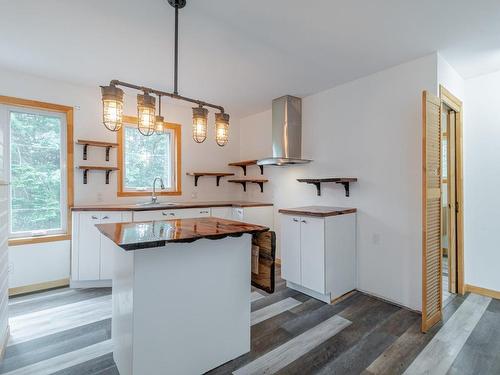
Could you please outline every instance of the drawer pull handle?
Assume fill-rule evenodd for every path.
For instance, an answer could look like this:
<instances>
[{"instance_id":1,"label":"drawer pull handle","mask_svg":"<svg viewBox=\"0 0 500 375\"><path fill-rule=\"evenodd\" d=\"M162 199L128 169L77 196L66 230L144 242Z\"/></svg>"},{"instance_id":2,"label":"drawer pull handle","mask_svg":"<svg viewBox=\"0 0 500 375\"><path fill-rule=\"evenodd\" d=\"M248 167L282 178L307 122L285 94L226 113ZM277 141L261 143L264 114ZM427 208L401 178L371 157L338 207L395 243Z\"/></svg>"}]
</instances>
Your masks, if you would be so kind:
<instances>
[{"instance_id":1,"label":"drawer pull handle","mask_svg":"<svg viewBox=\"0 0 500 375\"><path fill-rule=\"evenodd\" d=\"M170 216L175 216L175 213L170 213Z\"/></svg>"},{"instance_id":2,"label":"drawer pull handle","mask_svg":"<svg viewBox=\"0 0 500 375\"><path fill-rule=\"evenodd\" d=\"M105 216L101 219L109 219L109 216Z\"/></svg>"},{"instance_id":3,"label":"drawer pull handle","mask_svg":"<svg viewBox=\"0 0 500 375\"><path fill-rule=\"evenodd\" d=\"M98 218L97 216L92 215L91 218L95 220L99 219Z\"/></svg>"},{"instance_id":4,"label":"drawer pull handle","mask_svg":"<svg viewBox=\"0 0 500 375\"><path fill-rule=\"evenodd\" d=\"M206 211L200 211L200 214L204 214L204 213L208 214L210 212Z\"/></svg>"},{"instance_id":5,"label":"drawer pull handle","mask_svg":"<svg viewBox=\"0 0 500 375\"><path fill-rule=\"evenodd\" d=\"M306 220L301 220L302 223L307 223Z\"/></svg>"},{"instance_id":6,"label":"drawer pull handle","mask_svg":"<svg viewBox=\"0 0 500 375\"><path fill-rule=\"evenodd\" d=\"M298 222L298 219L294 218L293 219L294 222Z\"/></svg>"}]
</instances>

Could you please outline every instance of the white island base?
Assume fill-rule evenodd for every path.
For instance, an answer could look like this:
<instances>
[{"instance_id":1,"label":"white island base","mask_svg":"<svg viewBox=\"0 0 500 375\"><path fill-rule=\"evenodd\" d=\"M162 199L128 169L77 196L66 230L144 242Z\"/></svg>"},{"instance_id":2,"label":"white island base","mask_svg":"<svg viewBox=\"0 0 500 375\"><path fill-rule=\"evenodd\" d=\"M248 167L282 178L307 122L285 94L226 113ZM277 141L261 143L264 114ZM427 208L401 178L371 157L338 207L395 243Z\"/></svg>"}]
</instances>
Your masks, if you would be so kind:
<instances>
[{"instance_id":1,"label":"white island base","mask_svg":"<svg viewBox=\"0 0 500 375\"><path fill-rule=\"evenodd\" d=\"M228 237L217 240L201 239L191 243L172 243L162 247L126 251L117 246L114 252L112 334L114 359L121 375L200 374L250 351L250 305L251 283L250 278L251 234L244 234L240 237Z\"/></svg>"}]
</instances>

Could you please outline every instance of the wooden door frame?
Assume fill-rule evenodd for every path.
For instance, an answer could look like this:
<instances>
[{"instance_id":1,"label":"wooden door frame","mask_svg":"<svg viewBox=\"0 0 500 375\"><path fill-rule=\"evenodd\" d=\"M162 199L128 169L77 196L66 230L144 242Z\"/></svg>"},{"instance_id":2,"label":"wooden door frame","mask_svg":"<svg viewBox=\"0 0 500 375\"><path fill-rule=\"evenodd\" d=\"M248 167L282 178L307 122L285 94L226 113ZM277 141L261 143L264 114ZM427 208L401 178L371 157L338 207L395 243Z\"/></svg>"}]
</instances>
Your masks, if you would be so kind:
<instances>
[{"instance_id":1,"label":"wooden door frame","mask_svg":"<svg viewBox=\"0 0 500 375\"><path fill-rule=\"evenodd\" d=\"M439 95L441 102L451 108L456 113L455 122L455 128L456 132L455 136L456 168L456 189L457 213L457 221L456 226L457 238L456 244L457 284L457 292L462 295L465 293L464 272L464 225L463 182L463 102L455 96L441 84L439 87Z\"/></svg>"}]
</instances>

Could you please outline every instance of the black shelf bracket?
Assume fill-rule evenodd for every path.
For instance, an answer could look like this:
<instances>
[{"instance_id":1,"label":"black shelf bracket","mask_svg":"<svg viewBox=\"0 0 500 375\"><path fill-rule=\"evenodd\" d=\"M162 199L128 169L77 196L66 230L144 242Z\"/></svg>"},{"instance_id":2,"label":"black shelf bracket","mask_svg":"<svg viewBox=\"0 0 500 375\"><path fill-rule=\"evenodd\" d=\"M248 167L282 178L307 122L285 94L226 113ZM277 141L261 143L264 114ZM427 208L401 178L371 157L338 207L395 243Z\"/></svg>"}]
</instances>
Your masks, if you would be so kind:
<instances>
[{"instance_id":1,"label":"black shelf bracket","mask_svg":"<svg viewBox=\"0 0 500 375\"><path fill-rule=\"evenodd\" d=\"M83 147L83 160L87 160L88 150L88 144L85 144Z\"/></svg>"},{"instance_id":2,"label":"black shelf bracket","mask_svg":"<svg viewBox=\"0 0 500 375\"><path fill-rule=\"evenodd\" d=\"M246 176L246 174L247 170L246 165L240 165L240 166L243 170L244 176Z\"/></svg>"},{"instance_id":3,"label":"black shelf bracket","mask_svg":"<svg viewBox=\"0 0 500 375\"><path fill-rule=\"evenodd\" d=\"M113 170L106 170L106 182L104 183L109 184L109 179L110 175Z\"/></svg>"},{"instance_id":4,"label":"black shelf bracket","mask_svg":"<svg viewBox=\"0 0 500 375\"><path fill-rule=\"evenodd\" d=\"M217 187L220 186L220 179L224 176L216 176L216 185Z\"/></svg>"},{"instance_id":5,"label":"black shelf bracket","mask_svg":"<svg viewBox=\"0 0 500 375\"><path fill-rule=\"evenodd\" d=\"M261 175L265 174L264 173L264 166L262 165L258 165L260 169Z\"/></svg>"},{"instance_id":6,"label":"black shelf bracket","mask_svg":"<svg viewBox=\"0 0 500 375\"><path fill-rule=\"evenodd\" d=\"M83 172L83 184L87 184L88 180L88 173L89 169L84 169Z\"/></svg>"},{"instance_id":7,"label":"black shelf bracket","mask_svg":"<svg viewBox=\"0 0 500 375\"><path fill-rule=\"evenodd\" d=\"M319 182L306 182L309 184L315 185L317 190L317 195L320 196L321 196L321 183Z\"/></svg>"},{"instance_id":8,"label":"black shelf bracket","mask_svg":"<svg viewBox=\"0 0 500 375\"><path fill-rule=\"evenodd\" d=\"M197 187L198 185L198 180L200 176L195 175L194 178L194 186Z\"/></svg>"},{"instance_id":9,"label":"black shelf bracket","mask_svg":"<svg viewBox=\"0 0 500 375\"><path fill-rule=\"evenodd\" d=\"M343 185L345 189L345 196L348 197L349 197L350 192L349 191L349 182L337 182Z\"/></svg>"},{"instance_id":10,"label":"black shelf bracket","mask_svg":"<svg viewBox=\"0 0 500 375\"><path fill-rule=\"evenodd\" d=\"M244 192L246 192L246 181L237 181L237 183L240 183L243 187Z\"/></svg>"},{"instance_id":11,"label":"black shelf bracket","mask_svg":"<svg viewBox=\"0 0 500 375\"><path fill-rule=\"evenodd\" d=\"M111 147L109 146L107 147L106 148L106 161L109 161L110 157L110 151Z\"/></svg>"},{"instance_id":12,"label":"black shelf bracket","mask_svg":"<svg viewBox=\"0 0 500 375\"><path fill-rule=\"evenodd\" d=\"M263 193L263 182L254 182L257 183L260 187L261 193Z\"/></svg>"}]
</instances>

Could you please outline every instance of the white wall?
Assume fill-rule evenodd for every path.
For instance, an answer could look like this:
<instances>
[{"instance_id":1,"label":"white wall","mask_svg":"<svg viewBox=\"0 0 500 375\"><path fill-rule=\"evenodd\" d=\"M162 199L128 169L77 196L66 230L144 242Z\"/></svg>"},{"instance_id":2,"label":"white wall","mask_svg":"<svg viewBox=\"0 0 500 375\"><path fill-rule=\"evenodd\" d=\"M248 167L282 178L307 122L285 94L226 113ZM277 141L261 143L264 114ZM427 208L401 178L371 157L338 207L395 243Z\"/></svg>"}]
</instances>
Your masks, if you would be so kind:
<instances>
[{"instance_id":1,"label":"white wall","mask_svg":"<svg viewBox=\"0 0 500 375\"><path fill-rule=\"evenodd\" d=\"M314 160L310 165L289 167L267 167L264 172L270 179L262 195L255 190L247 194L250 199L272 200L275 205L275 222L279 238L279 208L307 205L351 206L358 208L357 228L358 284L359 289L417 310L421 308L421 90L437 91L437 55L433 54L351 82L303 99L303 157ZM258 158L271 155L271 110L242 119L240 123L241 158ZM318 197L314 186L295 182L298 177L358 177L359 182L351 185L351 198L345 198L343 186L331 184L322 185L322 196Z\"/></svg>"},{"instance_id":2,"label":"white wall","mask_svg":"<svg viewBox=\"0 0 500 375\"><path fill-rule=\"evenodd\" d=\"M439 54L437 56L437 66L438 84L443 86L455 96L463 101L465 97L465 81L453 67Z\"/></svg>"},{"instance_id":3,"label":"white wall","mask_svg":"<svg viewBox=\"0 0 500 375\"><path fill-rule=\"evenodd\" d=\"M217 146L214 140L213 110L210 114L208 139L202 144L196 144L191 137L191 106L164 99L162 109L167 121L182 124L182 196L160 198L160 200L222 200L239 199L241 195L238 185L221 182L220 187L216 187L214 178L201 178L196 189L193 178L185 175L190 171L237 171L227 166L227 162L239 160L239 140L238 121L234 118L231 123L229 144L224 147ZM95 87L90 87L75 85L18 72L0 69L0 95L4 95L70 106L74 107L74 139L91 139L116 142L116 134L105 129L101 120L101 104L99 84L105 84L105 82L96 83ZM61 277L62 273L69 274L69 262L53 262L52 255L69 260L70 248L70 241L65 241L52 248L53 253L48 254L48 249L42 245L35 245L30 247L18 246L10 247L10 266L12 270L9 287L32 284L35 279L39 282L57 280L67 276ZM125 203L148 200L148 197L132 198L118 198L116 194L117 188L117 173L112 173L109 186L105 184L104 173L89 172L88 185L83 184L81 171L75 170L74 188L75 194L75 204L101 204L118 202ZM112 150L110 162L105 162L105 150L98 148L89 148L89 156L87 162L82 159L82 146L75 145L75 167L82 164L91 165L116 165L116 150ZM135 93L131 93L125 100L125 115L135 115ZM38 267L36 278L31 271L31 265L35 261ZM38 256L37 250L47 253L48 257ZM61 272L63 265L66 272Z\"/></svg>"},{"instance_id":4,"label":"white wall","mask_svg":"<svg viewBox=\"0 0 500 375\"><path fill-rule=\"evenodd\" d=\"M500 134L500 113L498 109L500 102L500 71L495 73L472 79L466 80L465 85L466 97L464 113L464 185L465 267L465 282L468 284L498 291L500 291L500 275L498 268L500 261L500 248L497 237L500 224L499 216L500 208L500 201L498 194L500 183L500 148L499 144Z\"/></svg>"}]
</instances>

